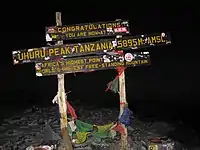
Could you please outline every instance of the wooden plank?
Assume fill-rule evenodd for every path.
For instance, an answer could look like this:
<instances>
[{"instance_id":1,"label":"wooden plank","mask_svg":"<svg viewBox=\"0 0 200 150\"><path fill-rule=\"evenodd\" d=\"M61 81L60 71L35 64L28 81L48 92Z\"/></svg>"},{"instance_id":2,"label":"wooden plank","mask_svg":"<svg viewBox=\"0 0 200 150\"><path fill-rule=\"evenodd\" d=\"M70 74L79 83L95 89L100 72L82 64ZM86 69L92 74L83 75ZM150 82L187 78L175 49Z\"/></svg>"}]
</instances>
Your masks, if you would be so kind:
<instances>
[{"instance_id":1,"label":"wooden plank","mask_svg":"<svg viewBox=\"0 0 200 150\"><path fill-rule=\"evenodd\" d=\"M119 70L118 73L120 75L119 78L119 90L120 106L120 110L119 119L123 113L125 107L128 107L128 103L126 99L126 91L125 76L125 71L122 72L122 74ZM128 150L128 132L126 127L124 126L126 125L121 124L125 133L126 134L121 134L121 145L120 150Z\"/></svg>"},{"instance_id":2,"label":"wooden plank","mask_svg":"<svg viewBox=\"0 0 200 150\"><path fill-rule=\"evenodd\" d=\"M39 62L35 64L36 72L36 76L43 76L54 75L62 73L66 74L71 73L80 72L84 72L100 70L114 69L117 67L132 67L144 65L150 65L150 56L148 52L134 52L132 53L127 53L124 55L115 55L113 56L108 54L96 56L79 57L75 58L68 58L70 59L56 61L54 60L46 62Z\"/></svg>"},{"instance_id":3,"label":"wooden plank","mask_svg":"<svg viewBox=\"0 0 200 150\"><path fill-rule=\"evenodd\" d=\"M69 57L80 56L101 53L115 49L116 50L127 50L134 49L132 50L138 49L164 45L169 44L171 44L171 39L169 33L155 33L153 34L140 35L134 36L124 37L117 40L113 39L108 39L94 42L84 43L68 44L52 46L53 47L44 47L32 49L28 49L16 51L13 51L13 63L16 64L28 63L40 61L46 61L64 58Z\"/></svg>"},{"instance_id":4,"label":"wooden plank","mask_svg":"<svg viewBox=\"0 0 200 150\"><path fill-rule=\"evenodd\" d=\"M60 26L56 26L46 27L46 40L47 42L51 41L62 40L67 40L78 39L91 38L109 36L113 36L121 34L122 35L129 34L130 32L129 24L128 21L123 20L119 20L119 21L98 22L94 23L87 23L71 25Z\"/></svg>"},{"instance_id":5,"label":"wooden plank","mask_svg":"<svg viewBox=\"0 0 200 150\"><path fill-rule=\"evenodd\" d=\"M61 134L64 141L65 148L61 148L61 149L66 150L73 150L73 149L70 136L69 136L67 127L68 123L67 118L67 111L66 100L65 93L64 78L64 74L59 74L57 75L58 81L58 101L60 114L61 118L60 116L60 122ZM62 25L61 14L61 12L56 12L56 24L58 25ZM62 45L63 43L63 41L58 41L57 43L58 45Z\"/></svg>"}]
</instances>

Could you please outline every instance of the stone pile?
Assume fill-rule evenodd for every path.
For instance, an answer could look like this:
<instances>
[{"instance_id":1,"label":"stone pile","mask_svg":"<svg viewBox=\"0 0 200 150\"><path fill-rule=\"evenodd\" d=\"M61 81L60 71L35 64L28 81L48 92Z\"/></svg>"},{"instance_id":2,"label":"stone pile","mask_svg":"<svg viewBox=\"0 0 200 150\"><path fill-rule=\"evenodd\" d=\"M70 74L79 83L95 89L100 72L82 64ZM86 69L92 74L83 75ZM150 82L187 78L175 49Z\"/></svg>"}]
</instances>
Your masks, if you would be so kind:
<instances>
[{"instance_id":1,"label":"stone pile","mask_svg":"<svg viewBox=\"0 0 200 150\"><path fill-rule=\"evenodd\" d=\"M0 144L4 149L9 150L21 150L25 149L30 146L34 146L47 145L54 148L62 142L60 135L60 127L58 121L55 107L49 108L36 109L33 113L32 109L27 110L21 115L12 117L4 120L0 127ZM138 149L146 149L148 146L148 139L154 137L166 137L170 131L174 130L172 125L167 124L163 122L149 122L145 123L134 117L132 125L128 129L128 139L130 150ZM117 109L104 109L94 110L96 109L91 110L84 108L77 108L77 115L81 117L79 119L83 121L91 124L95 124L102 125L116 120L118 116L119 112ZM109 139L104 140L96 143L93 139L88 139L87 143L80 145L75 145L75 150L82 149L96 149L97 147L103 149L107 149L111 150L116 148L117 150L119 147L119 141L109 141ZM171 143L175 143L172 140ZM119 140L120 136L117 137Z\"/></svg>"}]
</instances>

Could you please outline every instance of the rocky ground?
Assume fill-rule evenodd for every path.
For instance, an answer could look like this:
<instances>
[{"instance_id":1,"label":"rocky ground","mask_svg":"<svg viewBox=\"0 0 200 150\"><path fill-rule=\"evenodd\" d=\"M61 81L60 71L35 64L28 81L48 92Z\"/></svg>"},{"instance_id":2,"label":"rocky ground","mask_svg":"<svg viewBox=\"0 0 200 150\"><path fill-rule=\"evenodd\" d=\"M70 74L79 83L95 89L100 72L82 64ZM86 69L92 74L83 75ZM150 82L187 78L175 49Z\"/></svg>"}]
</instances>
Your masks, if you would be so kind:
<instances>
[{"instance_id":1,"label":"rocky ground","mask_svg":"<svg viewBox=\"0 0 200 150\"><path fill-rule=\"evenodd\" d=\"M44 142L44 135L47 130L53 134L52 138L56 141L60 141L60 130L56 114L56 110L55 106L50 108L44 108L36 110L33 113L32 109L29 109L24 112L23 113L4 120L1 124L0 129L0 145L6 150L22 150L26 148L31 145L39 145ZM180 147L184 147L191 150L200 149L200 147L196 148L199 142L199 140L194 130L191 129L180 123L176 126L165 122L147 121L141 121L135 116L133 119L132 125L128 128L129 138L128 136L130 150L135 150L145 148L145 146L141 146L148 143L148 139L154 137L169 137L168 142L180 146L175 149L183 149ZM96 109L80 107L80 108L75 107L77 111L77 114L80 118L80 120L93 124L101 125L112 122L117 118L119 113L117 109ZM96 143L90 138L85 145L78 145L76 149L83 149L87 150L92 149L107 149L111 150L118 149L117 147L119 142L112 140L113 141L106 140L101 142L101 144Z\"/></svg>"}]
</instances>

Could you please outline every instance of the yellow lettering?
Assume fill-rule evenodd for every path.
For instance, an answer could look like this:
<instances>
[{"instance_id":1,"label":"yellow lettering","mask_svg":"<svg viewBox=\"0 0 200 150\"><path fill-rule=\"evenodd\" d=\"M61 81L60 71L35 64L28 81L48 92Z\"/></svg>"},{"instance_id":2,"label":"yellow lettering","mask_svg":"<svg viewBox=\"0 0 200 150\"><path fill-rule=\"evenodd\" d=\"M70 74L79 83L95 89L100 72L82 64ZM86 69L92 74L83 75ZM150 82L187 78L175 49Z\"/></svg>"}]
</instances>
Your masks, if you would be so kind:
<instances>
[{"instance_id":1,"label":"yellow lettering","mask_svg":"<svg viewBox=\"0 0 200 150\"><path fill-rule=\"evenodd\" d=\"M54 54L54 50L55 49L51 48L48 50L49 56L52 56L53 52Z\"/></svg>"},{"instance_id":2,"label":"yellow lettering","mask_svg":"<svg viewBox=\"0 0 200 150\"><path fill-rule=\"evenodd\" d=\"M77 34L78 38L80 36L86 36L86 32L78 32Z\"/></svg>"},{"instance_id":3,"label":"yellow lettering","mask_svg":"<svg viewBox=\"0 0 200 150\"><path fill-rule=\"evenodd\" d=\"M99 29L103 28L102 27L101 24L98 24L97 27Z\"/></svg>"},{"instance_id":4,"label":"yellow lettering","mask_svg":"<svg viewBox=\"0 0 200 150\"><path fill-rule=\"evenodd\" d=\"M41 70L42 74L50 74L52 72L50 68L46 68Z\"/></svg>"},{"instance_id":5,"label":"yellow lettering","mask_svg":"<svg viewBox=\"0 0 200 150\"><path fill-rule=\"evenodd\" d=\"M154 44L158 43L165 42L162 38L161 36L152 36L147 38L147 43L150 44Z\"/></svg>"},{"instance_id":6,"label":"yellow lettering","mask_svg":"<svg viewBox=\"0 0 200 150\"><path fill-rule=\"evenodd\" d=\"M122 40L118 40L117 43L117 48L122 48L123 47Z\"/></svg>"},{"instance_id":7,"label":"yellow lettering","mask_svg":"<svg viewBox=\"0 0 200 150\"><path fill-rule=\"evenodd\" d=\"M77 32L78 31L80 30L80 26L76 26L75 28Z\"/></svg>"},{"instance_id":8,"label":"yellow lettering","mask_svg":"<svg viewBox=\"0 0 200 150\"><path fill-rule=\"evenodd\" d=\"M95 44L90 44L91 46L91 51L93 51L98 50L94 48L95 46Z\"/></svg>"},{"instance_id":9,"label":"yellow lettering","mask_svg":"<svg viewBox=\"0 0 200 150\"><path fill-rule=\"evenodd\" d=\"M68 32L79 31L86 31L91 30L89 31L94 30L102 29L100 30L104 29L106 30L108 28L115 28L119 26L120 24L120 22L116 22L118 23L111 23L103 24L105 23L97 24L91 24L79 25L71 26L57 27L57 32L62 33ZM94 32L93 34L95 34ZM90 35L92 35L91 33Z\"/></svg>"},{"instance_id":10,"label":"yellow lettering","mask_svg":"<svg viewBox=\"0 0 200 150\"><path fill-rule=\"evenodd\" d=\"M30 58L30 59L34 59L34 53L32 51L30 54L29 52Z\"/></svg>"},{"instance_id":11,"label":"yellow lettering","mask_svg":"<svg viewBox=\"0 0 200 150\"><path fill-rule=\"evenodd\" d=\"M123 45L123 48L126 48L128 46L127 41L128 40L124 40L122 41Z\"/></svg>"},{"instance_id":12,"label":"yellow lettering","mask_svg":"<svg viewBox=\"0 0 200 150\"><path fill-rule=\"evenodd\" d=\"M40 49L40 54L41 58L45 58L46 57L45 50L46 49L42 49L41 51ZM36 54L35 53L35 55L36 55ZM38 57L39 57L39 56L38 55Z\"/></svg>"},{"instance_id":13,"label":"yellow lettering","mask_svg":"<svg viewBox=\"0 0 200 150\"><path fill-rule=\"evenodd\" d=\"M84 25L83 27L82 25L82 30L88 30L88 26L90 25ZM84 29L84 27L85 27L85 28Z\"/></svg>"},{"instance_id":14,"label":"yellow lettering","mask_svg":"<svg viewBox=\"0 0 200 150\"><path fill-rule=\"evenodd\" d=\"M107 34L106 33L106 31L104 30L102 31L93 31L87 32L87 35L90 36L103 35Z\"/></svg>"},{"instance_id":15,"label":"yellow lettering","mask_svg":"<svg viewBox=\"0 0 200 150\"><path fill-rule=\"evenodd\" d=\"M93 25L91 23L89 26L89 30L92 30L93 29Z\"/></svg>"},{"instance_id":16,"label":"yellow lettering","mask_svg":"<svg viewBox=\"0 0 200 150\"><path fill-rule=\"evenodd\" d=\"M93 29L97 30L95 29L97 29L97 25L93 24Z\"/></svg>"},{"instance_id":17,"label":"yellow lettering","mask_svg":"<svg viewBox=\"0 0 200 150\"><path fill-rule=\"evenodd\" d=\"M92 51L90 49L90 45L88 44L85 45L85 50L88 51Z\"/></svg>"},{"instance_id":18,"label":"yellow lettering","mask_svg":"<svg viewBox=\"0 0 200 150\"><path fill-rule=\"evenodd\" d=\"M152 38L151 36L152 43L157 43L156 37L154 35Z\"/></svg>"},{"instance_id":19,"label":"yellow lettering","mask_svg":"<svg viewBox=\"0 0 200 150\"><path fill-rule=\"evenodd\" d=\"M83 69L83 65L78 65L76 66L64 66L60 69L64 72L67 73L69 72L80 71Z\"/></svg>"},{"instance_id":20,"label":"yellow lettering","mask_svg":"<svg viewBox=\"0 0 200 150\"><path fill-rule=\"evenodd\" d=\"M65 36L68 37L75 37L76 36L75 33L66 33Z\"/></svg>"},{"instance_id":21,"label":"yellow lettering","mask_svg":"<svg viewBox=\"0 0 200 150\"><path fill-rule=\"evenodd\" d=\"M148 42L146 43L150 44L153 44L150 37L147 38Z\"/></svg>"},{"instance_id":22,"label":"yellow lettering","mask_svg":"<svg viewBox=\"0 0 200 150\"><path fill-rule=\"evenodd\" d=\"M61 27L58 27L57 30L58 32L62 32Z\"/></svg>"},{"instance_id":23,"label":"yellow lettering","mask_svg":"<svg viewBox=\"0 0 200 150\"><path fill-rule=\"evenodd\" d=\"M88 61L88 63L97 63L102 62L102 58L90 58Z\"/></svg>"},{"instance_id":24,"label":"yellow lettering","mask_svg":"<svg viewBox=\"0 0 200 150\"><path fill-rule=\"evenodd\" d=\"M71 29L71 31L76 31L76 27L74 26L72 26Z\"/></svg>"},{"instance_id":25,"label":"yellow lettering","mask_svg":"<svg viewBox=\"0 0 200 150\"><path fill-rule=\"evenodd\" d=\"M158 44L159 43L161 42L161 36L157 36L155 37Z\"/></svg>"},{"instance_id":26,"label":"yellow lettering","mask_svg":"<svg viewBox=\"0 0 200 150\"><path fill-rule=\"evenodd\" d=\"M69 46L65 46L67 47L64 47L66 52L66 54L71 54L71 50Z\"/></svg>"},{"instance_id":27,"label":"yellow lettering","mask_svg":"<svg viewBox=\"0 0 200 150\"><path fill-rule=\"evenodd\" d=\"M23 54L21 53L19 53L18 52L17 57L19 60L23 60Z\"/></svg>"},{"instance_id":28,"label":"yellow lettering","mask_svg":"<svg viewBox=\"0 0 200 150\"><path fill-rule=\"evenodd\" d=\"M73 49L75 52L76 53L80 52L78 50L79 46L77 45L76 44L73 48Z\"/></svg>"},{"instance_id":29,"label":"yellow lettering","mask_svg":"<svg viewBox=\"0 0 200 150\"><path fill-rule=\"evenodd\" d=\"M84 66L86 67L84 68L89 69L98 69L98 67L99 69L98 64L89 64Z\"/></svg>"},{"instance_id":30,"label":"yellow lettering","mask_svg":"<svg viewBox=\"0 0 200 150\"><path fill-rule=\"evenodd\" d=\"M160 41L164 43L165 42L166 42L163 38L162 36L157 36L162 40Z\"/></svg>"},{"instance_id":31,"label":"yellow lettering","mask_svg":"<svg viewBox=\"0 0 200 150\"><path fill-rule=\"evenodd\" d=\"M142 41L139 39L125 39L123 40L118 40L117 43L117 48L125 48L132 47L136 47L140 44L144 44L140 42Z\"/></svg>"},{"instance_id":32,"label":"yellow lettering","mask_svg":"<svg viewBox=\"0 0 200 150\"><path fill-rule=\"evenodd\" d=\"M107 64L108 63L102 63L101 66L101 68L106 68Z\"/></svg>"},{"instance_id":33,"label":"yellow lettering","mask_svg":"<svg viewBox=\"0 0 200 150\"><path fill-rule=\"evenodd\" d=\"M81 45L80 46L80 53L84 53L85 51L84 47Z\"/></svg>"},{"instance_id":34,"label":"yellow lettering","mask_svg":"<svg viewBox=\"0 0 200 150\"><path fill-rule=\"evenodd\" d=\"M114 28L118 27L117 26L117 23L113 23L112 26Z\"/></svg>"},{"instance_id":35,"label":"yellow lettering","mask_svg":"<svg viewBox=\"0 0 200 150\"><path fill-rule=\"evenodd\" d=\"M108 49L108 45L105 43L100 43L101 46L99 47L103 47L101 48L105 50Z\"/></svg>"},{"instance_id":36,"label":"yellow lettering","mask_svg":"<svg viewBox=\"0 0 200 150\"><path fill-rule=\"evenodd\" d=\"M27 60L29 59L29 53L27 52L26 54L25 52L23 58L24 56L24 60L28 59Z\"/></svg>"},{"instance_id":37,"label":"yellow lettering","mask_svg":"<svg viewBox=\"0 0 200 150\"><path fill-rule=\"evenodd\" d=\"M132 47L133 45L133 43L131 39L128 39L127 41L128 47Z\"/></svg>"},{"instance_id":38,"label":"yellow lettering","mask_svg":"<svg viewBox=\"0 0 200 150\"><path fill-rule=\"evenodd\" d=\"M112 63L108 63L107 66L108 67L117 67L124 66L124 62L110 62Z\"/></svg>"},{"instance_id":39,"label":"yellow lettering","mask_svg":"<svg viewBox=\"0 0 200 150\"><path fill-rule=\"evenodd\" d=\"M114 48L112 42L109 42L108 45L108 49L113 49Z\"/></svg>"},{"instance_id":40,"label":"yellow lettering","mask_svg":"<svg viewBox=\"0 0 200 150\"><path fill-rule=\"evenodd\" d=\"M51 68L51 73L55 73L56 72L56 68L54 67Z\"/></svg>"},{"instance_id":41,"label":"yellow lettering","mask_svg":"<svg viewBox=\"0 0 200 150\"><path fill-rule=\"evenodd\" d=\"M143 64L148 64L148 62L149 64L148 59L144 60L143 59Z\"/></svg>"},{"instance_id":42,"label":"yellow lettering","mask_svg":"<svg viewBox=\"0 0 200 150\"><path fill-rule=\"evenodd\" d=\"M135 47L137 47L138 44L137 39L132 39L133 45Z\"/></svg>"},{"instance_id":43,"label":"yellow lettering","mask_svg":"<svg viewBox=\"0 0 200 150\"><path fill-rule=\"evenodd\" d=\"M60 50L60 54L62 55L66 55L64 48L62 47Z\"/></svg>"},{"instance_id":44,"label":"yellow lettering","mask_svg":"<svg viewBox=\"0 0 200 150\"><path fill-rule=\"evenodd\" d=\"M58 56L59 54L59 48L55 48L54 50L55 52L55 56Z\"/></svg>"},{"instance_id":45,"label":"yellow lettering","mask_svg":"<svg viewBox=\"0 0 200 150\"><path fill-rule=\"evenodd\" d=\"M80 65L85 64L85 59L79 59L75 60L70 60L65 62L64 66L67 65Z\"/></svg>"},{"instance_id":46,"label":"yellow lettering","mask_svg":"<svg viewBox=\"0 0 200 150\"><path fill-rule=\"evenodd\" d=\"M135 65L146 64L150 63L148 61L148 59L145 59L141 60L134 60L130 62L126 62L126 65Z\"/></svg>"},{"instance_id":47,"label":"yellow lettering","mask_svg":"<svg viewBox=\"0 0 200 150\"><path fill-rule=\"evenodd\" d=\"M101 47L99 43L96 44L96 49L97 51L102 49L101 48Z\"/></svg>"},{"instance_id":48,"label":"yellow lettering","mask_svg":"<svg viewBox=\"0 0 200 150\"><path fill-rule=\"evenodd\" d=\"M40 54L38 50L36 50L35 53L35 58L40 58Z\"/></svg>"},{"instance_id":49,"label":"yellow lettering","mask_svg":"<svg viewBox=\"0 0 200 150\"><path fill-rule=\"evenodd\" d=\"M138 38L138 46L143 45L144 45L143 40L143 38Z\"/></svg>"},{"instance_id":50,"label":"yellow lettering","mask_svg":"<svg viewBox=\"0 0 200 150\"><path fill-rule=\"evenodd\" d=\"M102 25L104 29L106 29L106 25L104 24L100 24Z\"/></svg>"}]
</instances>

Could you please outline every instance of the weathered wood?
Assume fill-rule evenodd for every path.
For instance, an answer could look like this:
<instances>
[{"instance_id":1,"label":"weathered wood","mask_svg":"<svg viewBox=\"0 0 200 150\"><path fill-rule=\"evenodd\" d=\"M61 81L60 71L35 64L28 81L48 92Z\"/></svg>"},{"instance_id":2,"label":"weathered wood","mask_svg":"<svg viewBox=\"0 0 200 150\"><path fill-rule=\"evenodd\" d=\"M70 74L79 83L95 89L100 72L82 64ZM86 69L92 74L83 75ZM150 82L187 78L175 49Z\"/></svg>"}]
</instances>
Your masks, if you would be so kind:
<instances>
[{"instance_id":1,"label":"weathered wood","mask_svg":"<svg viewBox=\"0 0 200 150\"><path fill-rule=\"evenodd\" d=\"M58 79L58 99L60 114L61 118L60 119L60 124L62 137L64 141L65 147L64 149L67 150L73 150L71 141L70 137L68 133L67 126L68 123L67 118L67 111L65 95L64 78L64 74L59 74L57 75ZM61 16L61 12L56 12L56 25L58 26L62 26ZM58 40L57 45L62 45L63 43L63 41L59 41Z\"/></svg>"},{"instance_id":2,"label":"weathered wood","mask_svg":"<svg viewBox=\"0 0 200 150\"><path fill-rule=\"evenodd\" d=\"M126 100L126 94L125 79L125 72L123 71L119 77L119 89L120 105L120 110L119 119L122 114L124 110L124 107L128 105L127 101ZM128 150L127 136L128 132L127 134L127 129L122 123L122 125L124 128L125 133L126 133L125 135L121 134L121 150ZM119 71L118 73L120 73Z\"/></svg>"}]
</instances>

